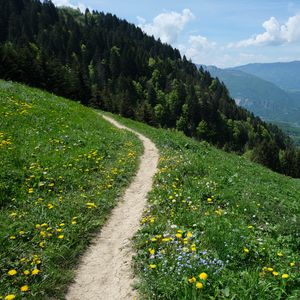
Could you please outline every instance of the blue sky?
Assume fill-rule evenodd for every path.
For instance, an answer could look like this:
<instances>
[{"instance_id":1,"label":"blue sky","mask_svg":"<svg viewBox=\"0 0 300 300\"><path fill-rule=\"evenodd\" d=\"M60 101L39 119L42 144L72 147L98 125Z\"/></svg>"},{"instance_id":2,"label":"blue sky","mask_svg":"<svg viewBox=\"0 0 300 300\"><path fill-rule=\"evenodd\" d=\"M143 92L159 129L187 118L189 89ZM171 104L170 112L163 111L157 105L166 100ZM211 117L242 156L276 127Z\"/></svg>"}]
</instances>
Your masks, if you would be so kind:
<instances>
[{"instance_id":1,"label":"blue sky","mask_svg":"<svg viewBox=\"0 0 300 300\"><path fill-rule=\"evenodd\" d=\"M78 7L82 10L87 7L91 9L112 13L139 26L146 32L177 48L195 63L226 67L255 62L268 62L300 60L300 1L276 0L192 0L185 1L167 0L138 1L134 0L122 1L110 0L51 0L57 5L66 5Z\"/></svg>"}]
</instances>

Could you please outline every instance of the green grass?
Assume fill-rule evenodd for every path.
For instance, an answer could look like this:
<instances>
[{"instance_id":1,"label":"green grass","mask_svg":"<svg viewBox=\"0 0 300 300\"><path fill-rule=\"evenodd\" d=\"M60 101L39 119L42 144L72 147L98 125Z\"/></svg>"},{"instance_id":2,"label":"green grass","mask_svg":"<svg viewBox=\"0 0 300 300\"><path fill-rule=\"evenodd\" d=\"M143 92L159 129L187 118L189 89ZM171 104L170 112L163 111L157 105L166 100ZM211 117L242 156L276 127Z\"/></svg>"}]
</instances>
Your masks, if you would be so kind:
<instances>
[{"instance_id":1,"label":"green grass","mask_svg":"<svg viewBox=\"0 0 300 300\"><path fill-rule=\"evenodd\" d=\"M145 125L119 118L122 122L148 136L158 145L161 155L158 173L155 178L154 188L149 197L149 206L141 222L142 227L135 239L136 254L135 267L140 279L138 287L143 299L254 299L300 299L300 274L299 270L300 250L300 181L280 175L234 154L229 154L215 148L204 142L198 143L177 132L151 128ZM198 278L202 272L208 275L206 280Z\"/></svg>"},{"instance_id":2,"label":"green grass","mask_svg":"<svg viewBox=\"0 0 300 300\"><path fill-rule=\"evenodd\" d=\"M133 134L116 129L105 121L94 111L74 102L68 101L44 92L8 82L0 81L0 234L0 300L12 294L18 299L62 299L67 285L73 278L72 267L76 265L79 255L85 249L94 233L101 227L117 199L129 182L137 167L138 158L142 151L142 145ZM29 286L29 291L19 291L22 286Z\"/></svg>"}]
</instances>

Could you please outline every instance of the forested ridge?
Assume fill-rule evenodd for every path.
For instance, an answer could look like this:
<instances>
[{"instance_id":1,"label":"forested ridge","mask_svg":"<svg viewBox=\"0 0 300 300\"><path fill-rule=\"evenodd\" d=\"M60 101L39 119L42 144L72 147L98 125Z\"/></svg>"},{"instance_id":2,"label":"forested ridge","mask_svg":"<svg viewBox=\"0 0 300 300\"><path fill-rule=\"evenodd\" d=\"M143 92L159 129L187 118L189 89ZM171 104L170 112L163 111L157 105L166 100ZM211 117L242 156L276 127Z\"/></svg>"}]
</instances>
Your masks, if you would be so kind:
<instances>
[{"instance_id":1,"label":"forested ridge","mask_svg":"<svg viewBox=\"0 0 300 300\"><path fill-rule=\"evenodd\" d=\"M25 0L0 0L0 78L17 81L41 88L62 96L80 101L84 104L116 113L156 126L175 128L199 140L205 140L228 151L234 151L241 154L245 153L253 160L259 162L276 171L295 177L300 177L300 151L293 146L291 140L275 126L264 122L246 110L236 105L230 97L226 88L218 79L212 78L208 72L202 69L198 70L195 65L180 55L179 51L143 33L141 29L113 15L87 10L83 13L69 8L56 8L51 1Z\"/></svg>"}]
</instances>

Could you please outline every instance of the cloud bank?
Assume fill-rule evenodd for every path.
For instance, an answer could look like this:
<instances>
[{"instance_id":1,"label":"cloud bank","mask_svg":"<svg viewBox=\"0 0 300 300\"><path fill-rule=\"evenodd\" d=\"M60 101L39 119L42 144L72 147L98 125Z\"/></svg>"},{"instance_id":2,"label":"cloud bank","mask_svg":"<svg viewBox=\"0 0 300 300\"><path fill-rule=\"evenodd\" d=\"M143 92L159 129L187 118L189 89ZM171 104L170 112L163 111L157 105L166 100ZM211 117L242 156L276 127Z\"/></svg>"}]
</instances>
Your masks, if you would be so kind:
<instances>
[{"instance_id":1,"label":"cloud bank","mask_svg":"<svg viewBox=\"0 0 300 300\"><path fill-rule=\"evenodd\" d=\"M138 16L138 21L141 23L138 25L146 34L152 35L156 38L160 38L162 42L166 43L173 44L178 40L179 35L183 30L186 24L195 18L194 14L192 13L190 9L183 9L182 13L174 12L168 12L162 13L155 17L151 23L146 23L146 20Z\"/></svg>"},{"instance_id":2,"label":"cloud bank","mask_svg":"<svg viewBox=\"0 0 300 300\"><path fill-rule=\"evenodd\" d=\"M300 42L300 14L297 15L290 17L286 23L282 24L274 17L272 17L268 20L263 23L262 26L265 30L265 32L254 36L248 39L243 40L236 43L229 44L229 49L234 47L238 48L242 47L259 46L274 46L281 45L289 43Z\"/></svg>"},{"instance_id":3,"label":"cloud bank","mask_svg":"<svg viewBox=\"0 0 300 300\"><path fill-rule=\"evenodd\" d=\"M70 7L75 9L79 8L81 12L84 12L86 10L86 6L82 3L78 3L77 5L74 5L70 3L70 0L53 0L51 1L55 4L53 5L60 6L65 6Z\"/></svg>"}]
</instances>

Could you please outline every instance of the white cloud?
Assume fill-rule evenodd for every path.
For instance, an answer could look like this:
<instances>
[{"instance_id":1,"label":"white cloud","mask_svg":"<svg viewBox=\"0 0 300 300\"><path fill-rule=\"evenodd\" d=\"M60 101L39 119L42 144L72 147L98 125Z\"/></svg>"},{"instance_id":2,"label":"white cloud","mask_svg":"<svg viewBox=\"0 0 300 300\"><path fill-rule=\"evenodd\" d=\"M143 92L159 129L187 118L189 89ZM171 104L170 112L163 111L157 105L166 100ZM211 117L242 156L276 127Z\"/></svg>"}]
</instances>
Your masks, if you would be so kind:
<instances>
[{"instance_id":1,"label":"white cloud","mask_svg":"<svg viewBox=\"0 0 300 300\"><path fill-rule=\"evenodd\" d=\"M210 42L207 38L200 35L194 36L196 35L191 35L189 38L189 44L194 48L198 50L207 50L215 48L216 44L215 42Z\"/></svg>"},{"instance_id":2,"label":"white cloud","mask_svg":"<svg viewBox=\"0 0 300 300\"><path fill-rule=\"evenodd\" d=\"M184 45L179 45L178 48L182 54L183 54L189 59L196 63L202 63L206 62L212 58L216 53L215 52L219 51L217 48L217 44L214 42L209 41L206 37L199 35L191 35L188 40L188 42Z\"/></svg>"},{"instance_id":3,"label":"white cloud","mask_svg":"<svg viewBox=\"0 0 300 300\"><path fill-rule=\"evenodd\" d=\"M57 6L67 6L75 9L79 8L80 11L83 12L86 10L86 6L82 3L78 3L77 5L73 5L70 1L71 0L52 0L53 3Z\"/></svg>"},{"instance_id":4,"label":"white cloud","mask_svg":"<svg viewBox=\"0 0 300 300\"><path fill-rule=\"evenodd\" d=\"M176 42L180 33L181 33L187 23L194 19L195 17L190 9L183 9L182 13L174 12L168 12L162 13L155 17L151 23L147 23L142 17L138 17L140 24L138 25L146 34L152 35L156 38L160 38L162 42L171 44Z\"/></svg>"},{"instance_id":5,"label":"white cloud","mask_svg":"<svg viewBox=\"0 0 300 300\"><path fill-rule=\"evenodd\" d=\"M277 45L281 45L289 43L292 43L300 41L300 14L290 17L287 22L281 25L275 17L271 17L269 20L265 21L262 25L265 30L265 32L254 36L248 39L240 41L236 43L232 43L227 46L230 48L237 47L262 46Z\"/></svg>"}]
</instances>

